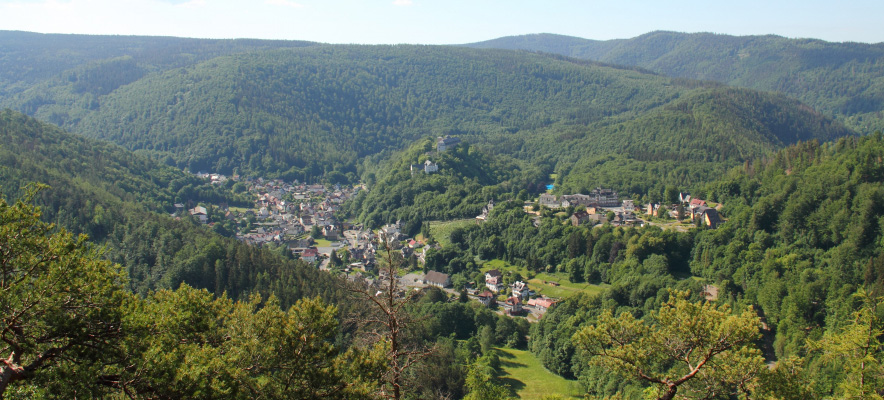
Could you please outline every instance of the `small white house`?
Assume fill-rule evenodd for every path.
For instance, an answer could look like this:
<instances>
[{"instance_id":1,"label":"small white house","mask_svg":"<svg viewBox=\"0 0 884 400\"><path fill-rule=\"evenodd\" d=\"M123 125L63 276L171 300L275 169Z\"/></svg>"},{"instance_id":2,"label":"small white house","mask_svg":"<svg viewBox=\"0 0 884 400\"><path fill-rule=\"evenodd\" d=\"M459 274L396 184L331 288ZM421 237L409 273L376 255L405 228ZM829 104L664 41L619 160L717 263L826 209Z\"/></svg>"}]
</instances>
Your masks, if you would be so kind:
<instances>
[{"instance_id":1,"label":"small white house","mask_svg":"<svg viewBox=\"0 0 884 400\"><path fill-rule=\"evenodd\" d=\"M438 170L438 165L427 159L424 163L424 172L429 174L430 173L437 172Z\"/></svg>"}]
</instances>

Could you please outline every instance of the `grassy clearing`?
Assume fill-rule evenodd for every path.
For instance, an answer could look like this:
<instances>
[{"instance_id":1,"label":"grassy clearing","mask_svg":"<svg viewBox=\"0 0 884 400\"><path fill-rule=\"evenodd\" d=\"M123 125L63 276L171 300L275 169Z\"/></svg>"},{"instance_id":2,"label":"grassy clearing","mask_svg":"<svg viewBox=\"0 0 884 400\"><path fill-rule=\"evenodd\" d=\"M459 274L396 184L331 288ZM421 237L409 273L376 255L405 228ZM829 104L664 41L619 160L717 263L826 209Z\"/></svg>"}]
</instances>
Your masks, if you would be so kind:
<instances>
[{"instance_id":1,"label":"grassy clearing","mask_svg":"<svg viewBox=\"0 0 884 400\"><path fill-rule=\"evenodd\" d=\"M573 399L582 398L579 384L575 381L565 379L545 369L534 355L528 351L500 348L497 349L501 362L502 375L498 378L513 389L518 397L522 399L541 399L544 395L558 394L564 397Z\"/></svg>"},{"instance_id":2,"label":"grassy clearing","mask_svg":"<svg viewBox=\"0 0 884 400\"><path fill-rule=\"evenodd\" d=\"M459 219L461 220L443 221L430 221L430 233L437 242L444 247L446 246L450 246L449 238L451 233L454 229L461 228L475 224L476 219Z\"/></svg>"},{"instance_id":3,"label":"grassy clearing","mask_svg":"<svg viewBox=\"0 0 884 400\"><path fill-rule=\"evenodd\" d=\"M318 247L331 247L331 244L332 242L326 239L314 239L315 241L315 246Z\"/></svg>"},{"instance_id":4,"label":"grassy clearing","mask_svg":"<svg viewBox=\"0 0 884 400\"><path fill-rule=\"evenodd\" d=\"M537 294L555 298L563 298L581 292L591 294L595 294L600 292L609 285L596 285L584 283L573 283L569 281L566 273L542 273L536 274L528 272L527 268L514 266L502 260L497 259L486 262L481 269L483 273L493 269L499 269L502 273L511 272L518 272L529 283L529 287L537 292ZM559 284L557 286L547 282L554 282Z\"/></svg>"},{"instance_id":5,"label":"grassy clearing","mask_svg":"<svg viewBox=\"0 0 884 400\"><path fill-rule=\"evenodd\" d=\"M582 283L572 283L555 275L543 274L538 274L535 278L528 281L529 287L536 291L538 295L543 295L554 298L564 298L581 292L591 294L596 294L601 292L605 286ZM543 282L551 282L550 281L559 283L559 286ZM559 276L564 274L555 274Z\"/></svg>"}]
</instances>

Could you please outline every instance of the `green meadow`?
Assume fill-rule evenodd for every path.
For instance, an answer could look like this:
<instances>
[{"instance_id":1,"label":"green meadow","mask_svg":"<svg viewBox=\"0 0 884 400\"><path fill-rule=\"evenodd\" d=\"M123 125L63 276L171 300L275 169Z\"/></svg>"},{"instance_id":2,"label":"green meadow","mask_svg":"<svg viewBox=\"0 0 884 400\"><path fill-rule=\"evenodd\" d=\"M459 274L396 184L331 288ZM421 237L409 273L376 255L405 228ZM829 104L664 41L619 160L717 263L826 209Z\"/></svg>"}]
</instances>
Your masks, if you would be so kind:
<instances>
[{"instance_id":1,"label":"green meadow","mask_svg":"<svg viewBox=\"0 0 884 400\"><path fill-rule=\"evenodd\" d=\"M498 378L502 383L510 386L518 397L522 399L541 399L545 396L557 394L566 399L573 399L582 398L582 392L577 381L568 380L545 369L534 355L528 351L505 348L498 348L502 373Z\"/></svg>"}]
</instances>

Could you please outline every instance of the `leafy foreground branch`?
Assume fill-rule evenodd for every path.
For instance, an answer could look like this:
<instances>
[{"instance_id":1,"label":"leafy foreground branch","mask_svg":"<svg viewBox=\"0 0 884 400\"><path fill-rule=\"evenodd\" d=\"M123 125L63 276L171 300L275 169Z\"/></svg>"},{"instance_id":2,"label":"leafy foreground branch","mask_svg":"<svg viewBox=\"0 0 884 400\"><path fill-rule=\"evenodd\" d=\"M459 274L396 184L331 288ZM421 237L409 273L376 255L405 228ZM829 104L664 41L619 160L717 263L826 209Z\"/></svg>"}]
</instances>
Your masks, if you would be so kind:
<instances>
[{"instance_id":1,"label":"leafy foreground branch","mask_svg":"<svg viewBox=\"0 0 884 400\"><path fill-rule=\"evenodd\" d=\"M760 320L751 309L734 316L727 305L717 306L707 302L692 303L687 300L687 292L670 292L670 300L644 320L638 320L630 312L614 317L610 311L602 314L596 324L578 331L574 338L576 344L592 356L589 362L625 376L652 384L658 399L672 399L679 391L687 397L708 398L748 392L752 383L764 364L759 352L752 344L759 336Z\"/></svg>"},{"instance_id":2,"label":"leafy foreground branch","mask_svg":"<svg viewBox=\"0 0 884 400\"><path fill-rule=\"evenodd\" d=\"M30 187L22 200L9 205L0 195L0 342L0 399L11 383L32 379L39 371L72 363L91 365L97 362L121 335L121 306L125 293L118 267L99 258L98 254L89 246L85 236L76 237L64 230L40 221L40 210L28 205L40 187Z\"/></svg>"},{"instance_id":3,"label":"leafy foreground branch","mask_svg":"<svg viewBox=\"0 0 884 400\"><path fill-rule=\"evenodd\" d=\"M119 266L101 259L83 235L75 239L70 233L40 221L39 209L28 204L38 189L28 190L28 195L10 206L0 194L0 382L0 398L92 398L124 396L128 398L271 399L364 399L373 395L372 385L364 384L349 371L360 361L351 353L340 354L333 341L339 332L336 308L316 299L302 299L284 311L275 297L252 296L249 301L238 302L184 285L176 290L159 290L141 298L129 292Z\"/></svg>"}]
</instances>

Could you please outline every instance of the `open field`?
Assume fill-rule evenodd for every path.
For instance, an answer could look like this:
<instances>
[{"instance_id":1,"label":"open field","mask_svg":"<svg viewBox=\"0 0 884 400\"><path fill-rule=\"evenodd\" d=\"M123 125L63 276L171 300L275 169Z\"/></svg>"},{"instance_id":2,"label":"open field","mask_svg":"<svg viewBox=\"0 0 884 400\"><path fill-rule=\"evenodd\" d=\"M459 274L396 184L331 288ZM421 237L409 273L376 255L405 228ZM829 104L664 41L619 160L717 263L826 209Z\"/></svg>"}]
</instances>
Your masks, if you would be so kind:
<instances>
[{"instance_id":1,"label":"open field","mask_svg":"<svg viewBox=\"0 0 884 400\"><path fill-rule=\"evenodd\" d=\"M582 398L579 384L575 381L568 380L552 373L544 368L536 357L528 351L503 348L496 349L500 357L502 373L500 380L511 387L520 399L540 399L546 395L557 394L567 399L573 399Z\"/></svg>"},{"instance_id":2,"label":"open field","mask_svg":"<svg viewBox=\"0 0 884 400\"><path fill-rule=\"evenodd\" d=\"M592 294L600 293L607 285L602 286L584 283L570 283L564 273L548 274L542 273L528 280L529 286L539 294L555 298L563 298L581 292ZM558 286L545 282L555 282L560 285Z\"/></svg>"},{"instance_id":3,"label":"open field","mask_svg":"<svg viewBox=\"0 0 884 400\"><path fill-rule=\"evenodd\" d=\"M324 239L314 239L315 241L315 246L318 247L331 247L331 241Z\"/></svg>"},{"instance_id":4,"label":"open field","mask_svg":"<svg viewBox=\"0 0 884 400\"><path fill-rule=\"evenodd\" d=\"M476 224L476 219L459 219L461 220L443 221L429 221L430 227L430 233L435 240L442 246L449 246L450 244L449 238L451 233L454 229Z\"/></svg>"},{"instance_id":5,"label":"open field","mask_svg":"<svg viewBox=\"0 0 884 400\"><path fill-rule=\"evenodd\" d=\"M542 295L555 298L563 298L581 292L592 294L601 292L607 285L596 285L584 283L573 283L569 281L566 273L542 273L536 274L530 273L526 268L522 268L511 265L502 260L497 259L486 262L480 269L485 272L491 269L497 269L504 273L510 271L520 273L526 281L531 289ZM557 283L558 286L552 283Z\"/></svg>"}]
</instances>

